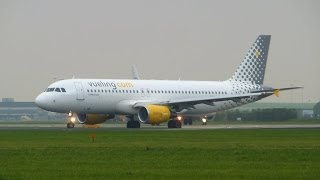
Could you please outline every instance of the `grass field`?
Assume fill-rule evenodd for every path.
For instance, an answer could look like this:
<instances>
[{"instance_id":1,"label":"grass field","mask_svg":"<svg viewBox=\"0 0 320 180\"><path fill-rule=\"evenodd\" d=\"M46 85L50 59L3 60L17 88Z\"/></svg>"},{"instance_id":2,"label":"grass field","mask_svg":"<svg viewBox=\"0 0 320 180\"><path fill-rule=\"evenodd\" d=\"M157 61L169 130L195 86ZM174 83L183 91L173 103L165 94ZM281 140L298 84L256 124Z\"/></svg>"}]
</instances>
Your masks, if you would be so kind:
<instances>
[{"instance_id":1,"label":"grass field","mask_svg":"<svg viewBox=\"0 0 320 180\"><path fill-rule=\"evenodd\" d=\"M106 129L100 130L64 130L0 131L0 179L129 179L250 179L320 179L320 129L289 129L221 130L150 130ZM95 142L90 138L90 134L96 134Z\"/></svg>"}]
</instances>

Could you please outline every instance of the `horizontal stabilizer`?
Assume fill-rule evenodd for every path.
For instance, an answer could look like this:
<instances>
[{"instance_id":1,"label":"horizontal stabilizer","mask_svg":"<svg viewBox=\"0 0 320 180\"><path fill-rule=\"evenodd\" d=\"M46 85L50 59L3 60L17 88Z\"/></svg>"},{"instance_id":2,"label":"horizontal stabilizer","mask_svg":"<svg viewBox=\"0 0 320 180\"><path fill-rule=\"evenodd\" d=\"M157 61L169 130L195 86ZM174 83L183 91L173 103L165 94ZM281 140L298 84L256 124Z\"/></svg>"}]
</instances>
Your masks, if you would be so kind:
<instances>
[{"instance_id":1,"label":"horizontal stabilizer","mask_svg":"<svg viewBox=\"0 0 320 180\"><path fill-rule=\"evenodd\" d=\"M251 93L264 93L262 92L266 93L270 93L272 92L275 96L279 97L280 93L280 91L284 91L297 89L301 89L304 87L290 87L286 88L281 88L273 89L273 88L265 90L252 91Z\"/></svg>"}]
</instances>

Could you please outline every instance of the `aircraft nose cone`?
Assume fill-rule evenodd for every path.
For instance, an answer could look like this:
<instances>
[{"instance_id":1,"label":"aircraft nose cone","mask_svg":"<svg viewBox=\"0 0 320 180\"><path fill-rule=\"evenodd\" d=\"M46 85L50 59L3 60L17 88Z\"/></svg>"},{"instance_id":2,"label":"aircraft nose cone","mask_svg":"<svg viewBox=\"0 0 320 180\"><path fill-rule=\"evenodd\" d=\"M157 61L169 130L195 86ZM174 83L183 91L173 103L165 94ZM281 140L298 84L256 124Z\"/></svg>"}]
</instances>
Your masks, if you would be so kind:
<instances>
[{"instance_id":1,"label":"aircraft nose cone","mask_svg":"<svg viewBox=\"0 0 320 180\"><path fill-rule=\"evenodd\" d=\"M41 94L37 96L35 100L35 104L39 107L43 109L46 109L47 103L48 103L44 95L42 94Z\"/></svg>"}]
</instances>

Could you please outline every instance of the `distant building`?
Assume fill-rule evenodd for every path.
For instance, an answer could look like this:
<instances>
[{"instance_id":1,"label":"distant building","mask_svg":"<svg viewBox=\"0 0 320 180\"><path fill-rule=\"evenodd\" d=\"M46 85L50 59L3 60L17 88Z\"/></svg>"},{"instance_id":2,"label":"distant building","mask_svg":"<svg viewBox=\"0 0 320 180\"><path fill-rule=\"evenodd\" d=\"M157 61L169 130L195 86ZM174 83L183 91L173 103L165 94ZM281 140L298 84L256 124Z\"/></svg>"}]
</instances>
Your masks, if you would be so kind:
<instances>
[{"instance_id":1,"label":"distant building","mask_svg":"<svg viewBox=\"0 0 320 180\"><path fill-rule=\"evenodd\" d=\"M2 102L14 102L14 98L2 98Z\"/></svg>"},{"instance_id":2,"label":"distant building","mask_svg":"<svg viewBox=\"0 0 320 180\"><path fill-rule=\"evenodd\" d=\"M236 108L237 109L240 111L248 110L246 111L248 111L260 109L278 109L280 108L293 109L297 110L298 116L298 118L310 118L314 117L314 105L315 107L316 103L277 103L259 102L255 102L257 103L252 103Z\"/></svg>"},{"instance_id":3,"label":"distant building","mask_svg":"<svg viewBox=\"0 0 320 180\"><path fill-rule=\"evenodd\" d=\"M8 102L4 101L6 102L0 102L0 120L50 120L61 119L61 120L65 119L65 114L52 113L38 108L34 102L14 102L10 101ZM8 98L4 98L2 99L6 99Z\"/></svg>"}]
</instances>

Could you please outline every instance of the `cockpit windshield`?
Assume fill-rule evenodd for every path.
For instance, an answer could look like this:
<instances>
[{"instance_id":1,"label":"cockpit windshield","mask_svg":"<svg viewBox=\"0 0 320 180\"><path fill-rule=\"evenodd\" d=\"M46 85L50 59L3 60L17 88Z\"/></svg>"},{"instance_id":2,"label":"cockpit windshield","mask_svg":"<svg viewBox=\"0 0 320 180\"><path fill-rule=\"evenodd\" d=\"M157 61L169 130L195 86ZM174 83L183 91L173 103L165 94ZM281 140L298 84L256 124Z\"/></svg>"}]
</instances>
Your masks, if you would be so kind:
<instances>
[{"instance_id":1,"label":"cockpit windshield","mask_svg":"<svg viewBox=\"0 0 320 180\"><path fill-rule=\"evenodd\" d=\"M55 88L48 88L46 92L53 92Z\"/></svg>"},{"instance_id":2,"label":"cockpit windshield","mask_svg":"<svg viewBox=\"0 0 320 180\"><path fill-rule=\"evenodd\" d=\"M66 92L65 88L58 88L52 87L54 88L46 88L48 89L44 92L60 92L58 93L62 92L65 93Z\"/></svg>"}]
</instances>

